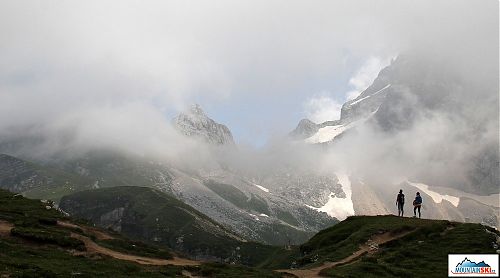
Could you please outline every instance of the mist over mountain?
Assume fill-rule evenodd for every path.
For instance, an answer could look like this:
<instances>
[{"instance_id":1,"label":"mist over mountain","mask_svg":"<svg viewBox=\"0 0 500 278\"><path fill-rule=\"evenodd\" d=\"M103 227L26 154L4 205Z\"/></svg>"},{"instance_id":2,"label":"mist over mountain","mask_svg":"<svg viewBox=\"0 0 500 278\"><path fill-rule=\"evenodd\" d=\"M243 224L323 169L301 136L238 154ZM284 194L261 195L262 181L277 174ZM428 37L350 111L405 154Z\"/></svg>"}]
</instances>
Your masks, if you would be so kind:
<instances>
[{"instance_id":1,"label":"mist over mountain","mask_svg":"<svg viewBox=\"0 0 500 278\"><path fill-rule=\"evenodd\" d=\"M365 0L305 1L301 0L131 1L26 1L4 0L0 2L0 277L76 276L97 277L414 277L416 272L426 277L444 277L449 254L500 254L500 167L499 0ZM479 262L493 266L488 255Z\"/></svg>"},{"instance_id":2,"label":"mist over mountain","mask_svg":"<svg viewBox=\"0 0 500 278\"><path fill-rule=\"evenodd\" d=\"M429 200L432 207L427 213L434 218L473 220L497 226L499 222L498 184L499 178L499 154L498 130L499 122L497 81L489 71L479 75L470 71L466 65L440 57L425 57L414 54L404 54L392 61L391 65L383 69L371 85L357 97L345 103L342 107L340 119L304 126L307 120L303 120L291 134L303 134L316 130L298 141L296 136L291 138L300 144L321 145L324 151L319 164L334 169L343 169L349 174L353 191L354 210L358 213L384 213L392 211L393 193L402 188L406 192L424 191L424 199ZM478 65L468 60L468 66L473 67ZM491 196L490 201L485 200L481 195ZM482 215L479 219L471 215Z\"/></svg>"},{"instance_id":3,"label":"mist over mountain","mask_svg":"<svg viewBox=\"0 0 500 278\"><path fill-rule=\"evenodd\" d=\"M146 142L130 152L127 138L81 141L79 132L67 126L60 130L66 136L30 135L2 141L2 152L81 175L104 187L122 185L150 186L171 194L249 239L272 243L287 241L301 242L330 223L354 214L383 214L392 212L392 196L400 187L411 192L422 190L421 183L428 189L423 195L428 202L428 214L431 218L481 222L494 226L499 225L498 182L499 178L498 137L498 111L493 104L498 103L498 94L491 74L471 75L469 70L440 56L423 57L418 52L397 56L378 76L368 88L342 106L340 118L317 124L304 119L289 136L278 137L268 145L258 150L234 143L230 129L212 119L197 104L174 118L165 130L143 129ZM280 230L279 238L272 235L273 231ZM79 188L85 189L92 185L86 184Z\"/></svg>"},{"instance_id":4,"label":"mist over mountain","mask_svg":"<svg viewBox=\"0 0 500 278\"><path fill-rule=\"evenodd\" d=\"M392 179L416 179L439 186L452 187L474 193L487 194L498 193L498 110L496 106L498 102L497 81L488 73L482 76L464 76L467 72L456 68L435 57L424 57L412 55L401 55L389 66L381 71L371 86L361 93L357 98L345 103L339 120L322 123L307 128L317 131L304 140L309 143L331 143L329 162L377 179L388 181ZM304 128L301 121L294 133L301 133Z\"/></svg>"},{"instance_id":5,"label":"mist over mountain","mask_svg":"<svg viewBox=\"0 0 500 278\"><path fill-rule=\"evenodd\" d=\"M33 11L31 19L21 4L7 3L0 13L0 36L5 39L0 54L0 151L0 186L26 195L57 200L67 194L87 189L120 186L151 187L174 196L247 240L277 244L303 242L320 230L356 213L372 215L394 213L394 196L401 188L411 197L420 190L426 203L425 217L487 223L491 226L499 226L499 172L498 3L494 0L471 6L467 1L442 2L424 1L410 4L399 1L369 1L346 5L335 4L307 6L277 1L270 5L225 3L226 10L216 5L176 6L171 3L144 6L136 5L118 7L92 2L74 7L64 4ZM93 13L98 6L100 12L91 24L85 15ZM305 115L314 115L314 120L299 119Z\"/></svg>"}]
</instances>

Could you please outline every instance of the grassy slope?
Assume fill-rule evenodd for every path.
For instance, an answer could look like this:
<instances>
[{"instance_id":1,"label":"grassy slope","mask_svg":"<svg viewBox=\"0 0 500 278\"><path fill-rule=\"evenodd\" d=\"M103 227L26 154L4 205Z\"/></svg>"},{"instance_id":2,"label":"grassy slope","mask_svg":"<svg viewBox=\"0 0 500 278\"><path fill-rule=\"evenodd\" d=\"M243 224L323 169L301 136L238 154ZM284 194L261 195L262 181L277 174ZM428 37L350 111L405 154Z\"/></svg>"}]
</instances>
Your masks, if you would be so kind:
<instances>
[{"instance_id":1,"label":"grassy slope","mask_svg":"<svg viewBox=\"0 0 500 278\"><path fill-rule=\"evenodd\" d=\"M244 242L240 240L231 232L198 211L169 195L150 188L140 187L113 187L87 191L83 191L64 197L61 201L61 208L75 216L97 223L102 215L121 207L125 207L122 219L122 233L132 238L146 241L161 246L167 246L176 250L187 253L193 256L212 257L221 258L228 262L234 262L252 266L262 266L275 267L276 263L268 260L269 256L278 255L288 257L290 252L280 247L265 245L253 242Z\"/></svg>"},{"instance_id":2,"label":"grassy slope","mask_svg":"<svg viewBox=\"0 0 500 278\"><path fill-rule=\"evenodd\" d=\"M397 217L393 216L357 216L349 218L335 226L320 232L307 243L294 250L286 252L277 249L249 250L243 251L261 255L258 264L273 268L288 266L293 260L305 266L317 264L322 261L336 261L348 256L373 235L382 232L400 233L410 231L406 236L383 245L378 252L348 264L330 269L322 270L324 275L334 277L411 277L446 277L447 265L447 253L495 253L492 243L495 239L495 235L487 232L499 233L482 225ZM20 234L8 238L0 237L0 275L7 274L13 277L66 277L78 273L80 277L173 277L186 270L196 275L203 275L209 277L280 277L275 273L262 269L211 263L198 267L144 266L100 256L92 258L71 255L68 249L80 249L78 241L67 240L70 232L82 233L82 231L64 229L53 224L54 220L69 220L53 209L47 210L44 204L36 200L31 200L0 190L0 219L15 223L15 229L19 230ZM121 252L127 252L130 246L139 245L138 249L128 252L147 256L168 255L165 250L157 250L152 246L142 243L138 244L113 233L117 240L99 243ZM252 245L239 245L243 248L253 249Z\"/></svg>"},{"instance_id":3,"label":"grassy slope","mask_svg":"<svg viewBox=\"0 0 500 278\"><path fill-rule=\"evenodd\" d=\"M385 216L371 217L358 216L354 217L350 217L336 225L328 229L323 230L318 233L305 244L301 246L301 252L307 254L303 257L302 264L311 263L318 257L322 260L337 261L348 256L358 250L358 246L366 241L373 235L379 232L402 232L429 225L435 223L439 223L439 221L408 218L400 218L392 216Z\"/></svg>"},{"instance_id":4,"label":"grassy slope","mask_svg":"<svg viewBox=\"0 0 500 278\"><path fill-rule=\"evenodd\" d=\"M53 209L46 209L44 204L37 200L31 200L0 189L0 220L7 221L15 224L13 236L7 237L0 236L0 276L17 277L68 277L76 275L80 277L179 277L184 269L194 274L204 274L209 277L280 277L275 273L270 271L240 266L235 266L212 264L204 264L198 267L164 266L146 266L114 259L99 255L93 257L77 256L72 255L72 249L80 250L85 249L78 240L70 237L71 232L85 234L79 229L70 229L55 225L57 220L67 221L71 220ZM117 239L106 242L102 240L98 243L117 251L144 256L154 256L159 255L163 258L171 257L167 251L142 243L131 241L117 234L113 234ZM127 250L133 245L137 247L132 251Z\"/></svg>"},{"instance_id":5,"label":"grassy slope","mask_svg":"<svg viewBox=\"0 0 500 278\"><path fill-rule=\"evenodd\" d=\"M169 275L181 271L175 267L158 267L146 268L132 263L106 258L101 258L94 260L83 257L73 256L67 250L72 249L82 250L82 243L75 239L70 237L70 232L82 232L74 230L69 230L55 225L56 220L69 220L54 209L46 209L44 204L37 200L31 200L0 189L0 220L4 220L15 224L11 237L4 238L0 237L0 274L15 277L63 277L70 276L75 273L81 273L81 277L107 276L124 277L132 275L138 277L165 277L161 272Z\"/></svg>"},{"instance_id":6,"label":"grassy slope","mask_svg":"<svg viewBox=\"0 0 500 278\"><path fill-rule=\"evenodd\" d=\"M324 261L338 261L352 254L374 234L389 232L396 235L406 232L411 232L401 239L385 245L380 252L371 257L365 257L360 261L347 265L337 267L330 271L324 271L325 275L342 277L350 275L354 277L369 270L374 277L381 276L411 276L419 267L420 261L446 272L448 253L495 253L491 243L495 237L485 232L486 227L476 224L455 223L446 221L406 218L401 218L393 216L357 216L351 217L328 229L321 231L303 245L288 250L252 243L243 243L232 239L224 238L211 239L198 232L191 232L203 240L208 248L216 248L226 256L240 255L238 263L268 268L287 268L294 264L306 267L317 265ZM164 199L155 200L147 193L143 196L136 191L133 195L144 204L152 205L157 209L161 208L160 201L164 203ZM109 196L102 200L93 192L80 192L76 195L87 194L84 199L97 200L101 203L109 201ZM170 212L161 210L157 212L146 205L141 213L160 213L167 214ZM107 189L116 193L109 195L117 197L121 194L115 195L120 188ZM151 189L137 189L150 193ZM434 246L439 246L440 252L436 252ZM187 237L186 242L194 239ZM463 241L469 242L464 245Z\"/></svg>"},{"instance_id":7,"label":"grassy slope","mask_svg":"<svg viewBox=\"0 0 500 278\"><path fill-rule=\"evenodd\" d=\"M355 216L319 233L308 242L300 247L303 257L296 262L300 264L317 264L323 261L337 261L348 256L358 249L359 245L364 243L374 234L384 232L395 234L412 231L404 237L383 245L380 251L371 256L365 256L360 260L322 272L325 276L338 277L357 277L361 274L365 277L442 277L447 275L447 254L452 253L496 253L492 243L496 240L494 235L486 232L486 228L493 232L493 229L477 224L470 224L445 221L408 218L401 218L394 216Z\"/></svg>"},{"instance_id":8,"label":"grassy slope","mask_svg":"<svg viewBox=\"0 0 500 278\"><path fill-rule=\"evenodd\" d=\"M353 273L369 273L364 277L443 277L447 276L447 266L448 254L489 253L495 253L492 243L494 236L485 233L484 228L476 224L460 224L451 230L447 231L445 226L438 224L423 228L420 232L413 233L396 241L387 244L381 252L371 257L367 257L362 260L352 264L325 271L325 274L332 277L356 277Z\"/></svg>"},{"instance_id":9,"label":"grassy slope","mask_svg":"<svg viewBox=\"0 0 500 278\"><path fill-rule=\"evenodd\" d=\"M50 199L55 201L59 200L62 196L69 194L76 191L88 189L92 183L92 179L51 167L48 167L3 154L0 154L0 159L12 160L16 160L23 164L24 171L18 173L17 177L6 179L4 187L8 187L10 183L22 183L26 178L30 178L37 175L37 179L40 183L39 185L23 192L24 195L30 198Z\"/></svg>"}]
</instances>

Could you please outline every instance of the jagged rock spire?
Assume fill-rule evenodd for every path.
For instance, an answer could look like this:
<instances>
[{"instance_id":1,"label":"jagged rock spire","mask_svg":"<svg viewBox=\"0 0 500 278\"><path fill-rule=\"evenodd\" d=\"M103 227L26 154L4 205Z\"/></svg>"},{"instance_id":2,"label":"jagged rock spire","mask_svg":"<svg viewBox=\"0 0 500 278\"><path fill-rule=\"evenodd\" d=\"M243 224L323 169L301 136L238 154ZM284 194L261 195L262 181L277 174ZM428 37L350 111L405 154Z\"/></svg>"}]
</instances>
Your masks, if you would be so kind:
<instances>
[{"instance_id":1,"label":"jagged rock spire","mask_svg":"<svg viewBox=\"0 0 500 278\"><path fill-rule=\"evenodd\" d=\"M199 104L193 104L188 110L179 114L173 121L176 128L184 135L201 139L211 144L222 145L235 145L234 140L230 130L226 126L216 122L207 116Z\"/></svg>"}]
</instances>

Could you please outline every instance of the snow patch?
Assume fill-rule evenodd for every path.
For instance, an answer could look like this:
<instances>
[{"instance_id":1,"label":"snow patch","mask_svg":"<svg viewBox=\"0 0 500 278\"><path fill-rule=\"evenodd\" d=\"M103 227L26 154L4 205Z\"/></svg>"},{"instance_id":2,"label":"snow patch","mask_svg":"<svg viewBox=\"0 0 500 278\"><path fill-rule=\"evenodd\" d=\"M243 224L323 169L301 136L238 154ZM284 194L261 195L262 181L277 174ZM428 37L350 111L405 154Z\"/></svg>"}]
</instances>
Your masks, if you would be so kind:
<instances>
[{"instance_id":1,"label":"snow patch","mask_svg":"<svg viewBox=\"0 0 500 278\"><path fill-rule=\"evenodd\" d=\"M258 188L267 193L269 193L269 189L266 188L260 185L253 183L253 185L254 185Z\"/></svg>"},{"instance_id":2,"label":"snow patch","mask_svg":"<svg viewBox=\"0 0 500 278\"><path fill-rule=\"evenodd\" d=\"M357 100L349 104L351 106L356 104L364 100L380 93L383 92L383 91L391 86L391 84L386 85L384 88L383 88L370 95Z\"/></svg>"},{"instance_id":3,"label":"snow patch","mask_svg":"<svg viewBox=\"0 0 500 278\"><path fill-rule=\"evenodd\" d=\"M408 181L409 184L417 188L425 193L431 197L435 203L441 203L443 199L448 201L456 207L458 207L460 199L460 198L454 196L446 195L442 195L434 191L430 190L428 185L420 183L413 183Z\"/></svg>"},{"instance_id":4,"label":"snow patch","mask_svg":"<svg viewBox=\"0 0 500 278\"><path fill-rule=\"evenodd\" d=\"M354 211L352 199L352 194L351 183L349 179L348 175L341 173L336 173L337 178L338 176L339 182L347 198L339 198L332 194L329 196L329 200L326 204L319 208L307 205L306 206L310 208L318 211L327 213L329 216L334 217L339 220L344 220L349 216L354 215Z\"/></svg>"},{"instance_id":5,"label":"snow patch","mask_svg":"<svg viewBox=\"0 0 500 278\"><path fill-rule=\"evenodd\" d=\"M260 219L258 218L259 217L253 214L249 213L248 214L257 221L260 221Z\"/></svg>"},{"instance_id":6,"label":"snow patch","mask_svg":"<svg viewBox=\"0 0 500 278\"><path fill-rule=\"evenodd\" d=\"M262 213L258 216L265 217L269 218L270 217L266 214Z\"/></svg>"},{"instance_id":7,"label":"snow patch","mask_svg":"<svg viewBox=\"0 0 500 278\"><path fill-rule=\"evenodd\" d=\"M305 140L306 143L313 144L328 142L332 140L336 137L341 134L345 131L349 129L359 125L365 122L373 116L378 111L378 107L377 109L366 117L350 123L346 125L342 125L328 126L321 128L313 135Z\"/></svg>"},{"instance_id":8,"label":"snow patch","mask_svg":"<svg viewBox=\"0 0 500 278\"><path fill-rule=\"evenodd\" d=\"M318 143L322 143L330 141L342 133L347 129L347 126L341 125L337 125L333 126L327 126L319 129L317 133L310 137L305 140L306 143L311 143L313 144Z\"/></svg>"}]
</instances>

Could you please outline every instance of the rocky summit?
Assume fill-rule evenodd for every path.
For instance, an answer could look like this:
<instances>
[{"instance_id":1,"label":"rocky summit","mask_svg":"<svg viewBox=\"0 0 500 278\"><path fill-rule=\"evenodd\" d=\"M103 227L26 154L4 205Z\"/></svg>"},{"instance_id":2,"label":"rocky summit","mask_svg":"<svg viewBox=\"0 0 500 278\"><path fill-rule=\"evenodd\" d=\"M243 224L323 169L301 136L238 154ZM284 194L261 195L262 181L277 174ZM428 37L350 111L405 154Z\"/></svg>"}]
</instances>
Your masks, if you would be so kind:
<instances>
[{"instance_id":1,"label":"rocky summit","mask_svg":"<svg viewBox=\"0 0 500 278\"><path fill-rule=\"evenodd\" d=\"M194 137L202 140L210 144L221 145L235 145L234 140L230 130L225 125L217 123L213 119L209 118L198 104L195 104L188 110L179 114L173 121L175 127L183 134L190 137Z\"/></svg>"}]
</instances>

